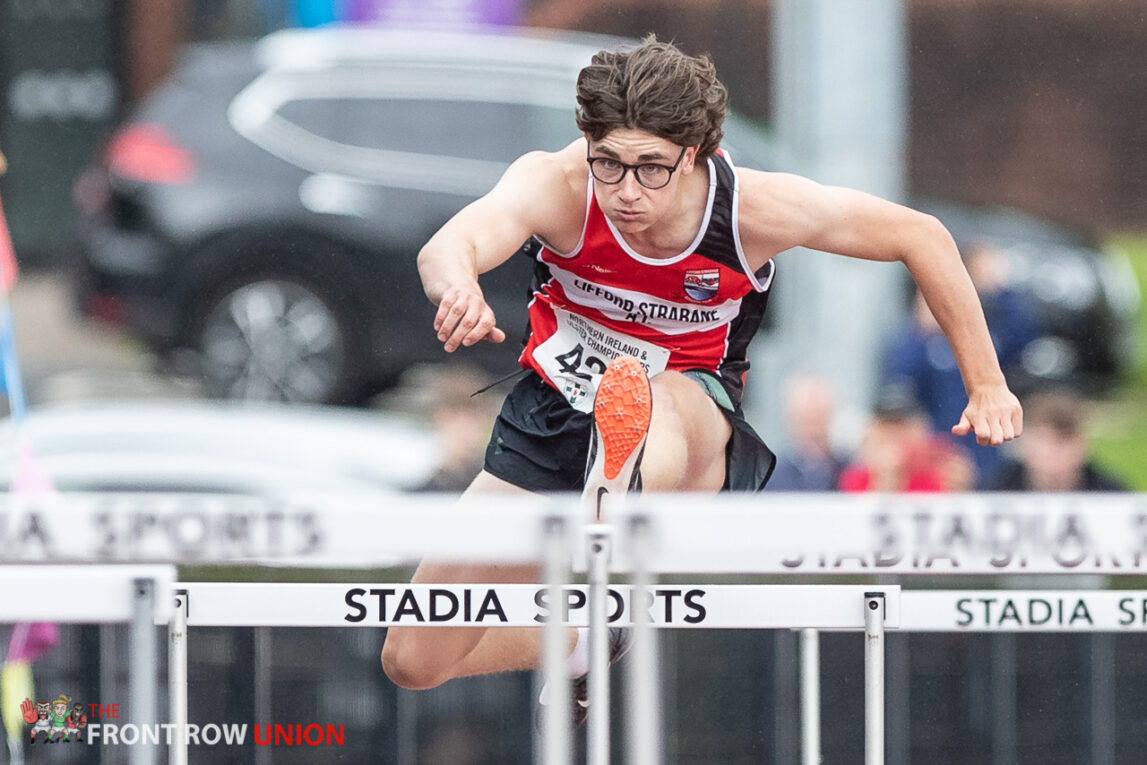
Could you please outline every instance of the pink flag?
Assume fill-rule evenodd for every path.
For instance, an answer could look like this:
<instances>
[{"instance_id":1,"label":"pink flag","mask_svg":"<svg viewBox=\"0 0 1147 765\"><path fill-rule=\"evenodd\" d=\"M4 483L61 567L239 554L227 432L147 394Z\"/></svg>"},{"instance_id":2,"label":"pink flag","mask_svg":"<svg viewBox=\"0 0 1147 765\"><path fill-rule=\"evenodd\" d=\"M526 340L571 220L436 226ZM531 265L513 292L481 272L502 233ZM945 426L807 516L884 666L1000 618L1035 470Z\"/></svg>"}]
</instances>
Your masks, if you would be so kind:
<instances>
[{"instance_id":1,"label":"pink flag","mask_svg":"<svg viewBox=\"0 0 1147 765\"><path fill-rule=\"evenodd\" d=\"M26 437L19 437L17 447L17 459L14 472L11 479L9 491L15 493L55 493L55 487L47 472L41 465L34 450Z\"/></svg>"},{"instance_id":2,"label":"pink flag","mask_svg":"<svg viewBox=\"0 0 1147 765\"><path fill-rule=\"evenodd\" d=\"M2 203L0 203L0 290L7 294L15 283L18 275L18 267L15 252L2 208Z\"/></svg>"},{"instance_id":3,"label":"pink flag","mask_svg":"<svg viewBox=\"0 0 1147 765\"><path fill-rule=\"evenodd\" d=\"M57 624L46 622L36 623L21 623L14 626L10 641L6 662L12 662L25 661L30 662L34 661L42 654L56 645L59 639Z\"/></svg>"}]
</instances>

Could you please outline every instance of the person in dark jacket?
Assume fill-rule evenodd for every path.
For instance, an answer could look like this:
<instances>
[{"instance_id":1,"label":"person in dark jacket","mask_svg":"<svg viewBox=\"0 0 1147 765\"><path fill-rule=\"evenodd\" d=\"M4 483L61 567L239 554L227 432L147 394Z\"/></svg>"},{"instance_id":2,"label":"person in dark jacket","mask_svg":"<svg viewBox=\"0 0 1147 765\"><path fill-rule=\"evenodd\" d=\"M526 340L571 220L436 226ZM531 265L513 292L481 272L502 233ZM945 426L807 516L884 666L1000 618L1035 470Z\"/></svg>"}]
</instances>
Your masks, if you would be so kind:
<instances>
[{"instance_id":1,"label":"person in dark jacket","mask_svg":"<svg viewBox=\"0 0 1147 765\"><path fill-rule=\"evenodd\" d=\"M1121 481L1105 472L1088 458L1088 447L1085 429L1085 402L1075 393L1065 390L1033 394L1025 403L1025 434L1018 444L1016 459L1005 457L985 487L993 491L1027 491L1050 492L1088 491L1127 491L1128 487Z\"/></svg>"}]
</instances>

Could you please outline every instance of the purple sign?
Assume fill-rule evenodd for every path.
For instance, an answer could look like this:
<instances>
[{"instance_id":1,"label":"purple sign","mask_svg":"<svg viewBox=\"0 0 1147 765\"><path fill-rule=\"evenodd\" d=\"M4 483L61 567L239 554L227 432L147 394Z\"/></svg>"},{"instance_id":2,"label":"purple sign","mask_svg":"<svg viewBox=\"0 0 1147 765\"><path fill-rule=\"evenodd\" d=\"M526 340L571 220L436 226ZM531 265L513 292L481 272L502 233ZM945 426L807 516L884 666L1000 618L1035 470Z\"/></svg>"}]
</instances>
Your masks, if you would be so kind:
<instances>
[{"instance_id":1,"label":"purple sign","mask_svg":"<svg viewBox=\"0 0 1147 765\"><path fill-rule=\"evenodd\" d=\"M359 22L371 22L394 26L459 26L483 24L488 25L515 25L521 22L523 0L345 0L343 20Z\"/></svg>"}]
</instances>

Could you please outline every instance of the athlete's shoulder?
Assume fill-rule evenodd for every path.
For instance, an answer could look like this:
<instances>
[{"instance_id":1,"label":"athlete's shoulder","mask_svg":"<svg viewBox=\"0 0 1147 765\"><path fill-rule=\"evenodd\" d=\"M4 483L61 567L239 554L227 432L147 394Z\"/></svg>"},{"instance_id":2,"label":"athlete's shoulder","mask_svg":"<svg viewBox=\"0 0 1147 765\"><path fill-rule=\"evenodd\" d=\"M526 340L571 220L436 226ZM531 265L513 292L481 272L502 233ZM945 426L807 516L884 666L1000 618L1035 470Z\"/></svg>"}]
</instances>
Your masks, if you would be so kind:
<instances>
[{"instance_id":1,"label":"athlete's shoulder","mask_svg":"<svg viewBox=\"0 0 1147 765\"><path fill-rule=\"evenodd\" d=\"M777 253L800 244L809 216L817 215L814 211L826 204L821 186L813 180L790 173L754 170L742 168L739 172L739 233L745 250L754 268L758 268Z\"/></svg>"},{"instance_id":2,"label":"athlete's shoulder","mask_svg":"<svg viewBox=\"0 0 1147 765\"><path fill-rule=\"evenodd\" d=\"M588 181L588 166L585 161L585 145L582 139L556 152L533 151L521 156L512 164L490 196L499 201L503 209L514 211L533 232L558 248L572 249L579 239L585 218Z\"/></svg>"},{"instance_id":3,"label":"athlete's shoulder","mask_svg":"<svg viewBox=\"0 0 1147 765\"><path fill-rule=\"evenodd\" d=\"M542 151L532 151L522 155L512 164L508 174L528 181L534 193L554 192L561 194L571 193L577 198L583 198L588 181L588 166L585 161L585 139L578 139L564 148L554 152Z\"/></svg>"},{"instance_id":4,"label":"athlete's shoulder","mask_svg":"<svg viewBox=\"0 0 1147 765\"><path fill-rule=\"evenodd\" d=\"M809 178L787 172L765 171L742 167L738 169L742 192L754 198L769 201L779 197L792 197L803 198L810 194L815 194L821 186Z\"/></svg>"}]
</instances>

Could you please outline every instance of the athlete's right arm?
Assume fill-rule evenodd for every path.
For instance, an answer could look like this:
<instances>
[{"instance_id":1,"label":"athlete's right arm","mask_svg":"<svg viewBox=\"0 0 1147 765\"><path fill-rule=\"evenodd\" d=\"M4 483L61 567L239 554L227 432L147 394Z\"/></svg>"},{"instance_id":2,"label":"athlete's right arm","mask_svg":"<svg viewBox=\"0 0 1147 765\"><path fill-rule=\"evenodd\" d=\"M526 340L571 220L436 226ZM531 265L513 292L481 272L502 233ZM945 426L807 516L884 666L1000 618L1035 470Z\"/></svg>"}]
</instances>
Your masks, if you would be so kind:
<instances>
[{"instance_id":1,"label":"athlete's right arm","mask_svg":"<svg viewBox=\"0 0 1147 765\"><path fill-rule=\"evenodd\" d=\"M486 302L478 280L479 275L505 262L533 234L548 237L563 224L563 216L569 216L570 182L568 175L571 152L567 149L556 153L532 152L515 161L490 192L465 207L441 228L420 251L417 262L426 296L439 307L434 322L435 333L448 353L483 340L502 342L506 335L496 324L494 313Z\"/></svg>"}]
</instances>

